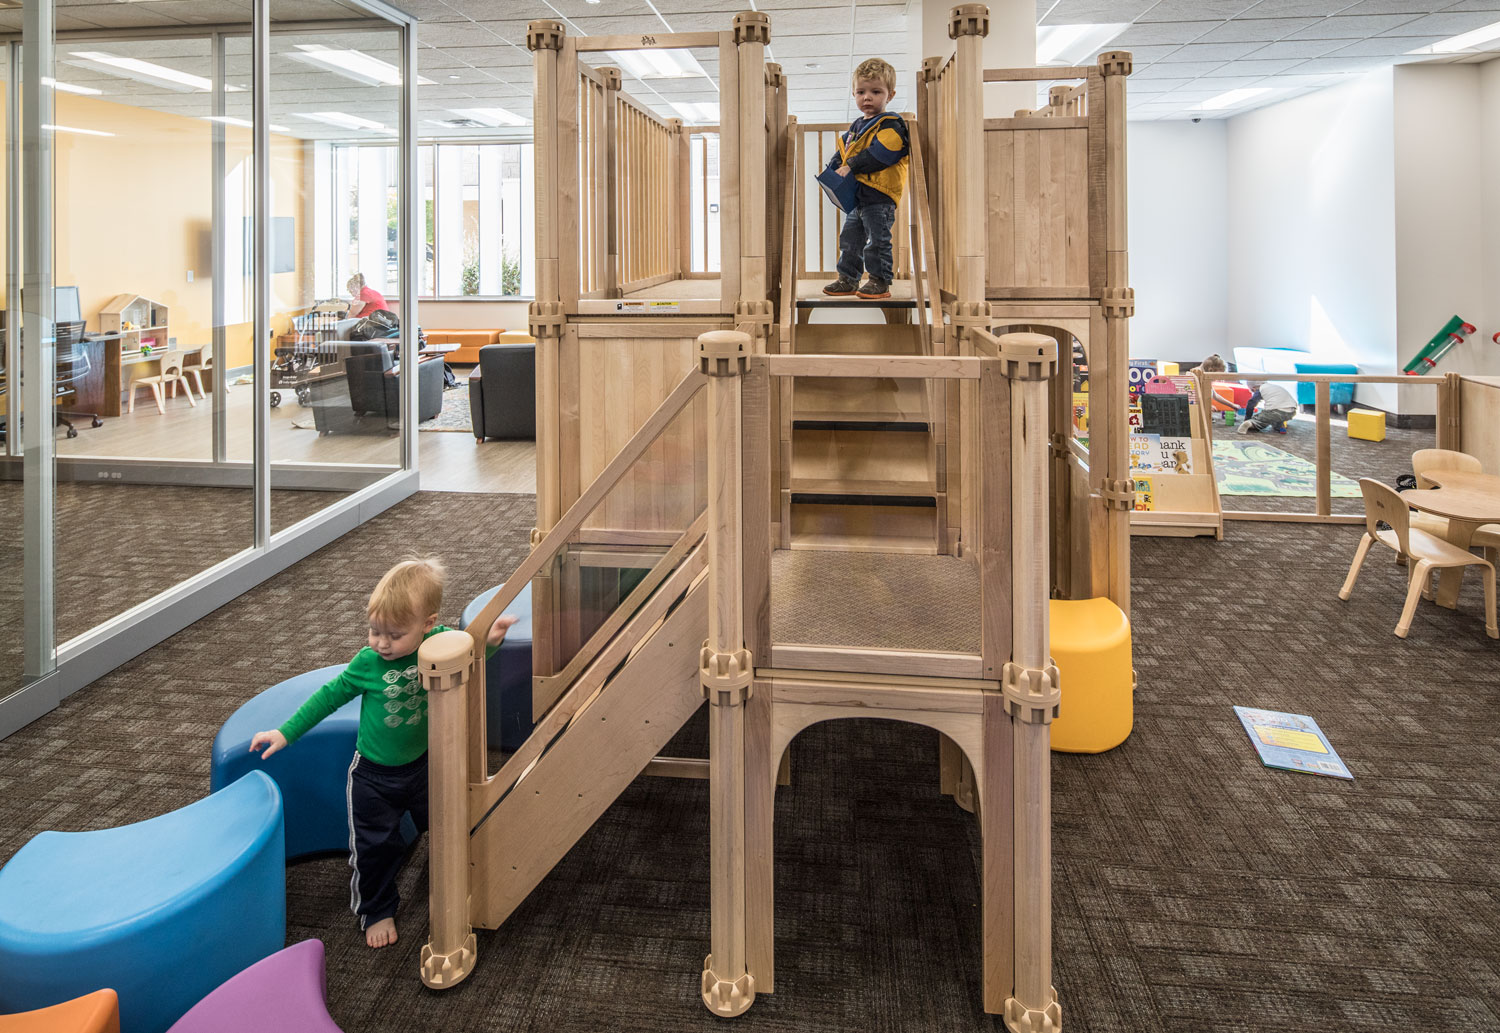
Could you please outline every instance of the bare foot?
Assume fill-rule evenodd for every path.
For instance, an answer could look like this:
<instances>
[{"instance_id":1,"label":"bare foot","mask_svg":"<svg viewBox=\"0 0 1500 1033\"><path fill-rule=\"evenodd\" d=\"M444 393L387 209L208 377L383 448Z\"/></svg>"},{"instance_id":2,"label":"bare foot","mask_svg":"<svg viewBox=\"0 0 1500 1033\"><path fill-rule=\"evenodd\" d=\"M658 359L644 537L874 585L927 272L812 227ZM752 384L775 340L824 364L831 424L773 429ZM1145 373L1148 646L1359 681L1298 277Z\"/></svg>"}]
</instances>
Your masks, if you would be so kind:
<instances>
[{"instance_id":1,"label":"bare foot","mask_svg":"<svg viewBox=\"0 0 1500 1033\"><path fill-rule=\"evenodd\" d=\"M367 945L372 948L379 948L391 945L397 942L398 937L395 923L393 918L386 918L371 925L365 930Z\"/></svg>"}]
</instances>

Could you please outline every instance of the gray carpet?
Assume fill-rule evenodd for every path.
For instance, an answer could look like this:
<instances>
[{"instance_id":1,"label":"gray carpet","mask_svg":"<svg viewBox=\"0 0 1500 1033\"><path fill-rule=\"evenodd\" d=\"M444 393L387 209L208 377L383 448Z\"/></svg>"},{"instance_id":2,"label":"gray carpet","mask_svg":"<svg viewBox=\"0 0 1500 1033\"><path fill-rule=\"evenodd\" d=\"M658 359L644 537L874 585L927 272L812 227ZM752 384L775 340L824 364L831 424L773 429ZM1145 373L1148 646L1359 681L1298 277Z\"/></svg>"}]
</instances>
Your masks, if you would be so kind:
<instances>
[{"instance_id":1,"label":"gray carpet","mask_svg":"<svg viewBox=\"0 0 1500 1033\"><path fill-rule=\"evenodd\" d=\"M1350 604L1335 598L1357 538L1352 529L1237 523L1226 540L1135 540L1136 727L1129 741L1107 755L1053 757L1055 976L1069 1033L1277 1033L1303 1027L1351 1033L1412 1029L1481 1033L1500 1031L1500 678L1500 645L1483 638L1476 583L1467 585L1456 614L1424 603L1406 641L1394 638L1402 576L1390 562L1371 560ZM426 924L424 845L402 875L401 944L376 953L365 949L346 910L348 869L340 858L298 864L288 872L289 938L326 941L331 1014L349 1032L728 1030L699 1004L697 982L708 943L707 801L703 782L638 779L500 931L479 935L480 966L466 985L444 993L425 991L415 975ZM97 828L141 819L190 802L207 790L209 745L219 724L243 699L288 674L344 659L361 643L364 597L390 559L426 542L451 564L446 616L511 571L527 550L531 498L421 493L121 668L0 745L0 863L40 830ZM778 986L733 1027L754 1032L1003 1030L979 1009L978 839L972 818L936 793L936 736L892 721L841 721L812 728L793 744L793 784L777 793ZM1314 714L1356 776L1352 783L1263 769L1230 708L1237 703Z\"/></svg>"},{"instance_id":2,"label":"gray carpet","mask_svg":"<svg viewBox=\"0 0 1500 1033\"><path fill-rule=\"evenodd\" d=\"M58 643L83 633L253 545L253 498L249 489L63 481L56 488L54 519L55 584L53 609ZM0 539L0 627L8 629L0 638L0 696L20 685L23 576L23 482L0 480L0 526L8 530ZM342 498L343 492L276 490L271 495L272 528L281 530Z\"/></svg>"}]
</instances>

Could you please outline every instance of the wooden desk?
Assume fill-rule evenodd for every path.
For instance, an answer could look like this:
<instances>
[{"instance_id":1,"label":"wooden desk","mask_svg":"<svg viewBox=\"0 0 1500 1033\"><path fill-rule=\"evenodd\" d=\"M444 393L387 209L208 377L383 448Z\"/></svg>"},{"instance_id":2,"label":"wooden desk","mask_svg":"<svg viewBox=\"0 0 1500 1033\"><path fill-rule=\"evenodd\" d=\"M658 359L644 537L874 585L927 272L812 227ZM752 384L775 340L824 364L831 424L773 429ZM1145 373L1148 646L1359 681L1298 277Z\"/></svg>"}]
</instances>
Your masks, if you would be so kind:
<instances>
[{"instance_id":1,"label":"wooden desk","mask_svg":"<svg viewBox=\"0 0 1500 1033\"><path fill-rule=\"evenodd\" d=\"M1423 473L1424 478L1440 486L1434 490L1410 489L1400 493L1402 499L1413 508L1446 518L1448 522L1447 540L1462 548L1469 549L1476 531L1485 524L1500 524L1500 476L1437 470ZM1455 608L1462 581L1463 568L1449 568L1441 571L1436 601L1447 608Z\"/></svg>"}]
</instances>

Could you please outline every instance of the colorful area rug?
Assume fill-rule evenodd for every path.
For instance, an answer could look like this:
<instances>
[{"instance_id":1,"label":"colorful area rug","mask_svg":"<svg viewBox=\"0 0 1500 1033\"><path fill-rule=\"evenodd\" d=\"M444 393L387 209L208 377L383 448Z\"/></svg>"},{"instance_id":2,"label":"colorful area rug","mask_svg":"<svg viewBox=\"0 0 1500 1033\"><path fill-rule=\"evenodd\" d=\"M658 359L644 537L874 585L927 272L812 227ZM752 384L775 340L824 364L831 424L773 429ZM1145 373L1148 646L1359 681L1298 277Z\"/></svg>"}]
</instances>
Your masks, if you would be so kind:
<instances>
[{"instance_id":1,"label":"colorful area rug","mask_svg":"<svg viewBox=\"0 0 1500 1033\"><path fill-rule=\"evenodd\" d=\"M444 391L442 409L436 417L419 423L419 431L432 431L472 433L472 425L469 402L469 388L466 380L461 380L458 386ZM292 425L298 429L316 429L312 410L308 407L296 416ZM298 404L293 400L292 405Z\"/></svg>"},{"instance_id":2,"label":"colorful area rug","mask_svg":"<svg viewBox=\"0 0 1500 1033\"><path fill-rule=\"evenodd\" d=\"M1316 468L1315 464L1268 444L1251 440L1214 440L1214 470L1220 495L1299 497L1316 497ZM1331 498L1360 498L1361 493L1357 482L1335 472L1331 476Z\"/></svg>"}]
</instances>

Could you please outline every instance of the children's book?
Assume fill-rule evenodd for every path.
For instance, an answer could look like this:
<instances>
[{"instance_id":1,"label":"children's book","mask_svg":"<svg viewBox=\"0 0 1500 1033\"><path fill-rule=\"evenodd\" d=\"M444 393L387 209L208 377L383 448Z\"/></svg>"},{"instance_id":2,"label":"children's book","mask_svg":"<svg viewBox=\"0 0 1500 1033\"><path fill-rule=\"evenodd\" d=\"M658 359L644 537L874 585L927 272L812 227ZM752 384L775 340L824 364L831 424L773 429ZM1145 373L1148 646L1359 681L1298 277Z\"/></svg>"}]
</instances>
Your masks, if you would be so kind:
<instances>
[{"instance_id":1,"label":"children's book","mask_svg":"<svg viewBox=\"0 0 1500 1033\"><path fill-rule=\"evenodd\" d=\"M836 170L826 168L814 178L829 200L842 212L847 213L857 207L857 197L858 183L853 172L846 176L839 176Z\"/></svg>"},{"instance_id":2,"label":"children's book","mask_svg":"<svg viewBox=\"0 0 1500 1033\"><path fill-rule=\"evenodd\" d=\"M1313 718L1307 716L1235 706L1234 710L1256 748L1264 766L1352 780L1353 777Z\"/></svg>"}]
</instances>

